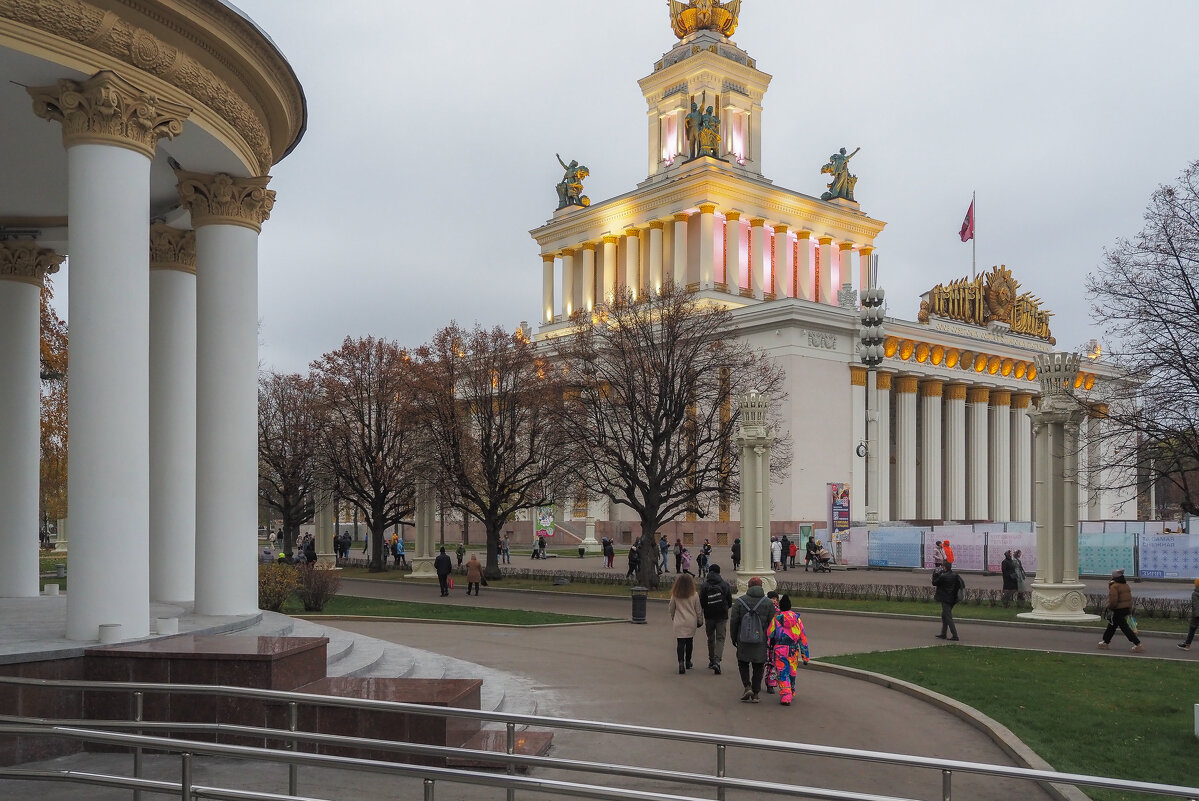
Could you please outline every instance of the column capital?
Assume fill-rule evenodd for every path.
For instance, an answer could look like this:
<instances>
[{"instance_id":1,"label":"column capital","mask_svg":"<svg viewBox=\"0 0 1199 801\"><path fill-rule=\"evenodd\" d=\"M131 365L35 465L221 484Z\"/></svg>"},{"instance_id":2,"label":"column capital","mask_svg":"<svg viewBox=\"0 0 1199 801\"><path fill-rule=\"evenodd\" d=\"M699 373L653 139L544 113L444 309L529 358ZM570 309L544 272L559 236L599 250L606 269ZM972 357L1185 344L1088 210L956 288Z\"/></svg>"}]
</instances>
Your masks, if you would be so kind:
<instances>
[{"instance_id":1,"label":"column capital","mask_svg":"<svg viewBox=\"0 0 1199 801\"><path fill-rule=\"evenodd\" d=\"M46 276L57 272L65 257L51 249L41 248L33 240L1 240L0 245L0 280L7 280L30 284L41 288Z\"/></svg>"},{"instance_id":2,"label":"column capital","mask_svg":"<svg viewBox=\"0 0 1199 801\"><path fill-rule=\"evenodd\" d=\"M61 123L64 148L79 144L104 144L133 150L153 159L158 139L165 137L171 139L183 132L183 123L191 114L191 108L158 97L139 88L110 70L103 70L82 82L66 79L59 80L54 86L28 87L27 91L33 100L33 111L39 117Z\"/></svg>"},{"instance_id":3,"label":"column capital","mask_svg":"<svg viewBox=\"0 0 1199 801\"><path fill-rule=\"evenodd\" d=\"M838 247L841 252L852 250L855 244L851 242L840 242Z\"/></svg>"},{"instance_id":4,"label":"column capital","mask_svg":"<svg viewBox=\"0 0 1199 801\"><path fill-rule=\"evenodd\" d=\"M1006 389L993 389L990 393L990 404L994 406L1010 406L1011 402L1011 391Z\"/></svg>"},{"instance_id":5,"label":"column capital","mask_svg":"<svg viewBox=\"0 0 1199 801\"><path fill-rule=\"evenodd\" d=\"M925 379L920 381L919 386L919 393L921 397L940 398L943 394L944 382L939 379Z\"/></svg>"},{"instance_id":6,"label":"column capital","mask_svg":"<svg viewBox=\"0 0 1199 801\"><path fill-rule=\"evenodd\" d=\"M1011 407L1015 409L1025 409L1029 408L1032 398L1032 393L1013 392L1011 396Z\"/></svg>"},{"instance_id":7,"label":"column capital","mask_svg":"<svg viewBox=\"0 0 1199 801\"><path fill-rule=\"evenodd\" d=\"M812 238L813 232L809 230L800 230L796 231L796 235L799 240L808 240Z\"/></svg>"},{"instance_id":8,"label":"column capital","mask_svg":"<svg viewBox=\"0 0 1199 801\"><path fill-rule=\"evenodd\" d=\"M819 236L818 239L818 243L823 246L831 245L833 241L833 237L829 236Z\"/></svg>"},{"instance_id":9,"label":"column capital","mask_svg":"<svg viewBox=\"0 0 1199 801\"><path fill-rule=\"evenodd\" d=\"M876 248L871 245L863 245L858 251L863 255L869 255L873 253Z\"/></svg>"},{"instance_id":10,"label":"column capital","mask_svg":"<svg viewBox=\"0 0 1199 801\"><path fill-rule=\"evenodd\" d=\"M606 246L607 244L616 245L619 241L619 237L612 235L605 235L603 238L603 242Z\"/></svg>"},{"instance_id":11,"label":"column capital","mask_svg":"<svg viewBox=\"0 0 1199 801\"><path fill-rule=\"evenodd\" d=\"M683 223L687 222L690 218L691 214L684 212L673 214L673 221L676 223Z\"/></svg>"},{"instance_id":12,"label":"column capital","mask_svg":"<svg viewBox=\"0 0 1199 801\"><path fill-rule=\"evenodd\" d=\"M623 235L627 238L640 238L640 230L633 226L629 226L624 230Z\"/></svg>"},{"instance_id":13,"label":"column capital","mask_svg":"<svg viewBox=\"0 0 1199 801\"><path fill-rule=\"evenodd\" d=\"M790 227L784 224L781 224L773 226L774 233L777 234L786 235Z\"/></svg>"},{"instance_id":14,"label":"column capital","mask_svg":"<svg viewBox=\"0 0 1199 801\"><path fill-rule=\"evenodd\" d=\"M240 178L223 173L210 174L176 170L179 197L182 205L191 212L193 229L208 225L235 225L249 228L260 234L263 222L269 219L275 200L275 192L266 188L271 176Z\"/></svg>"},{"instance_id":15,"label":"column capital","mask_svg":"<svg viewBox=\"0 0 1199 801\"><path fill-rule=\"evenodd\" d=\"M981 403L985 404L989 402L990 391L990 387L970 386L967 391L967 403Z\"/></svg>"},{"instance_id":16,"label":"column capital","mask_svg":"<svg viewBox=\"0 0 1199 801\"><path fill-rule=\"evenodd\" d=\"M919 377L907 375L897 376L895 382L895 389L898 394L916 394L919 383Z\"/></svg>"},{"instance_id":17,"label":"column capital","mask_svg":"<svg viewBox=\"0 0 1199 801\"><path fill-rule=\"evenodd\" d=\"M157 221L150 226L150 258L149 265L151 270L171 270L193 274L196 273L195 231L176 228Z\"/></svg>"},{"instance_id":18,"label":"column capital","mask_svg":"<svg viewBox=\"0 0 1199 801\"><path fill-rule=\"evenodd\" d=\"M699 212L702 214L714 214L716 208L716 204L707 203L698 205Z\"/></svg>"},{"instance_id":19,"label":"column capital","mask_svg":"<svg viewBox=\"0 0 1199 801\"><path fill-rule=\"evenodd\" d=\"M943 396L949 400L965 400L967 395L967 385L958 383L949 383L944 386Z\"/></svg>"},{"instance_id":20,"label":"column capital","mask_svg":"<svg viewBox=\"0 0 1199 801\"><path fill-rule=\"evenodd\" d=\"M864 366L850 365L850 379L851 386L860 386L865 387L867 384L867 370Z\"/></svg>"},{"instance_id":21,"label":"column capital","mask_svg":"<svg viewBox=\"0 0 1199 801\"><path fill-rule=\"evenodd\" d=\"M573 248L563 248L559 253L560 256L564 258L569 257L574 257L577 251Z\"/></svg>"},{"instance_id":22,"label":"column capital","mask_svg":"<svg viewBox=\"0 0 1199 801\"><path fill-rule=\"evenodd\" d=\"M544 253L541 257L544 264L551 264L555 261L556 255L553 253Z\"/></svg>"},{"instance_id":23,"label":"column capital","mask_svg":"<svg viewBox=\"0 0 1199 801\"><path fill-rule=\"evenodd\" d=\"M755 228L759 228L764 227L766 221L761 218L751 218L750 223L751 227Z\"/></svg>"},{"instance_id":24,"label":"column capital","mask_svg":"<svg viewBox=\"0 0 1199 801\"><path fill-rule=\"evenodd\" d=\"M889 391L892 387L893 373L882 371L877 371L877 388L880 390L884 390Z\"/></svg>"},{"instance_id":25,"label":"column capital","mask_svg":"<svg viewBox=\"0 0 1199 801\"><path fill-rule=\"evenodd\" d=\"M1087 416L1092 419L1104 419L1108 417L1109 413L1109 405L1105 403L1096 402L1087 404Z\"/></svg>"},{"instance_id":26,"label":"column capital","mask_svg":"<svg viewBox=\"0 0 1199 801\"><path fill-rule=\"evenodd\" d=\"M727 211L724 215L727 222L739 222L741 214L737 211Z\"/></svg>"},{"instance_id":27,"label":"column capital","mask_svg":"<svg viewBox=\"0 0 1199 801\"><path fill-rule=\"evenodd\" d=\"M660 220L653 220L648 225L649 230L662 230L664 227L664 223Z\"/></svg>"},{"instance_id":28,"label":"column capital","mask_svg":"<svg viewBox=\"0 0 1199 801\"><path fill-rule=\"evenodd\" d=\"M592 251L594 252L597 248L597 243L593 242L585 242L579 247L583 251Z\"/></svg>"}]
</instances>

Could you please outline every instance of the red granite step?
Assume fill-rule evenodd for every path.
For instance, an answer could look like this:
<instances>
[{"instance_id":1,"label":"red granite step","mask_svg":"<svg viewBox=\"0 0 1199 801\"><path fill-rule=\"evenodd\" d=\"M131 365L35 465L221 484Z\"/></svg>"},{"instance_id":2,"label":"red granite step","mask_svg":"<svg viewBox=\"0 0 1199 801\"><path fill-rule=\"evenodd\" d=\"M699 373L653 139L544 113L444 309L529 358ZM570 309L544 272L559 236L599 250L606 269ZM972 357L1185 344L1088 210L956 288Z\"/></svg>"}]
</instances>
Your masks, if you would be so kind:
<instances>
[{"instance_id":1,"label":"red granite step","mask_svg":"<svg viewBox=\"0 0 1199 801\"><path fill-rule=\"evenodd\" d=\"M527 730L516 733L515 753L519 755L534 756L542 756L549 752L554 734L548 731ZM507 739L506 730L487 729L479 731L462 745L464 749L505 753ZM455 757L447 760L447 767L462 767L497 770L503 770L503 766L499 763L476 759ZM517 768L520 773L528 772Z\"/></svg>"}]
</instances>

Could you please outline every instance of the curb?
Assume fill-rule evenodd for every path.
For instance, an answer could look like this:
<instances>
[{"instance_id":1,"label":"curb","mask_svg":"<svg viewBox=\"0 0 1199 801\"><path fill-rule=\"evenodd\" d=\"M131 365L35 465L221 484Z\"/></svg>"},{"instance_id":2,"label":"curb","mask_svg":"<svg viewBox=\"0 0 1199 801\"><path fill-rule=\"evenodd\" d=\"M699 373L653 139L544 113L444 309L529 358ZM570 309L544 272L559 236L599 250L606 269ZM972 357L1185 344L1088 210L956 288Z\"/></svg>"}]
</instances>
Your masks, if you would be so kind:
<instances>
[{"instance_id":1,"label":"curb","mask_svg":"<svg viewBox=\"0 0 1199 801\"><path fill-rule=\"evenodd\" d=\"M432 624L460 625L522 629L536 629L607 625L618 623L627 623L630 621L612 618L600 620L563 623L535 624L526 625L506 623L495 623L479 621L455 620L359 615L291 615L291 617L311 622L324 622L345 621L368 622Z\"/></svg>"},{"instance_id":2,"label":"curb","mask_svg":"<svg viewBox=\"0 0 1199 801\"><path fill-rule=\"evenodd\" d=\"M951 714L983 732L1020 766L1036 770L1055 771L1053 767L1019 739L1011 730L975 709L946 696L902 680L864 670L812 660L808 666L819 671L868 682L906 694ZM1042 782L1036 783L1060 801L1090 801L1089 796L1075 786Z\"/></svg>"}]
</instances>

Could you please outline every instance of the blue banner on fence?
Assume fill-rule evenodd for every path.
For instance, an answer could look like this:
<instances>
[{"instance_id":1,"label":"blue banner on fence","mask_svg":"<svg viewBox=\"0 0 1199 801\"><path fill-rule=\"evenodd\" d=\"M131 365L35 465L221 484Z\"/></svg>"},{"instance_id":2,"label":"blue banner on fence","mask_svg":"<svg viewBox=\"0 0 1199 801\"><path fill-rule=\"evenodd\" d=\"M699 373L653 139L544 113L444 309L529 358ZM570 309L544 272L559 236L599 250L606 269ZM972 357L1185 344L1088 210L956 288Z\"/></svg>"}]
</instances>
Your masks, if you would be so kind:
<instances>
[{"instance_id":1,"label":"blue banner on fence","mask_svg":"<svg viewBox=\"0 0 1199 801\"><path fill-rule=\"evenodd\" d=\"M1140 576L1148 578L1192 578L1199 577L1199 535L1143 535L1140 539L1140 557L1139 562Z\"/></svg>"},{"instance_id":2,"label":"blue banner on fence","mask_svg":"<svg viewBox=\"0 0 1199 801\"><path fill-rule=\"evenodd\" d=\"M867 557L869 566L894 567L920 567L922 563L921 545L923 529L917 528L904 528L890 529L880 528L870 534Z\"/></svg>"},{"instance_id":3,"label":"blue banner on fence","mask_svg":"<svg viewBox=\"0 0 1199 801\"><path fill-rule=\"evenodd\" d=\"M1135 535L1123 533L1105 533L1101 534L1081 534L1079 538L1079 573L1085 575L1109 575L1114 569L1125 569L1129 575L1133 575Z\"/></svg>"}]
</instances>

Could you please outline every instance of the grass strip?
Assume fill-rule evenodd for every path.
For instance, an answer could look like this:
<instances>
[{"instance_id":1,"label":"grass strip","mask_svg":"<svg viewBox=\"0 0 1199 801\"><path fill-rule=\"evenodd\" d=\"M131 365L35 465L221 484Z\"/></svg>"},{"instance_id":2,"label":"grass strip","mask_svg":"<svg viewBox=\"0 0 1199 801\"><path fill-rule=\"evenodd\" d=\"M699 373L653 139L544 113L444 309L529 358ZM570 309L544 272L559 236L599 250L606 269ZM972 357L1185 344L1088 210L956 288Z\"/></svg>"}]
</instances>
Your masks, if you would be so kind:
<instances>
[{"instance_id":1,"label":"grass strip","mask_svg":"<svg viewBox=\"0 0 1199 801\"><path fill-rule=\"evenodd\" d=\"M526 626L605 621L609 618L572 615L535 611L485 608L467 605L421 603L338 595L331 599L322 612L312 614L377 617L392 617L451 622L469 622ZM306 614L301 603L293 597L284 606L282 610L285 614L301 615Z\"/></svg>"},{"instance_id":2,"label":"grass strip","mask_svg":"<svg viewBox=\"0 0 1199 801\"><path fill-rule=\"evenodd\" d=\"M1189 662L954 646L836 656L821 661L872 671L916 684L960 701L1000 722L1060 771L1193 786L1199 782L1195 766L1199 753L1194 732L1194 705L1199 698L1199 672ZM1146 796L1082 787L1096 801L1123 801Z\"/></svg>"}]
</instances>

